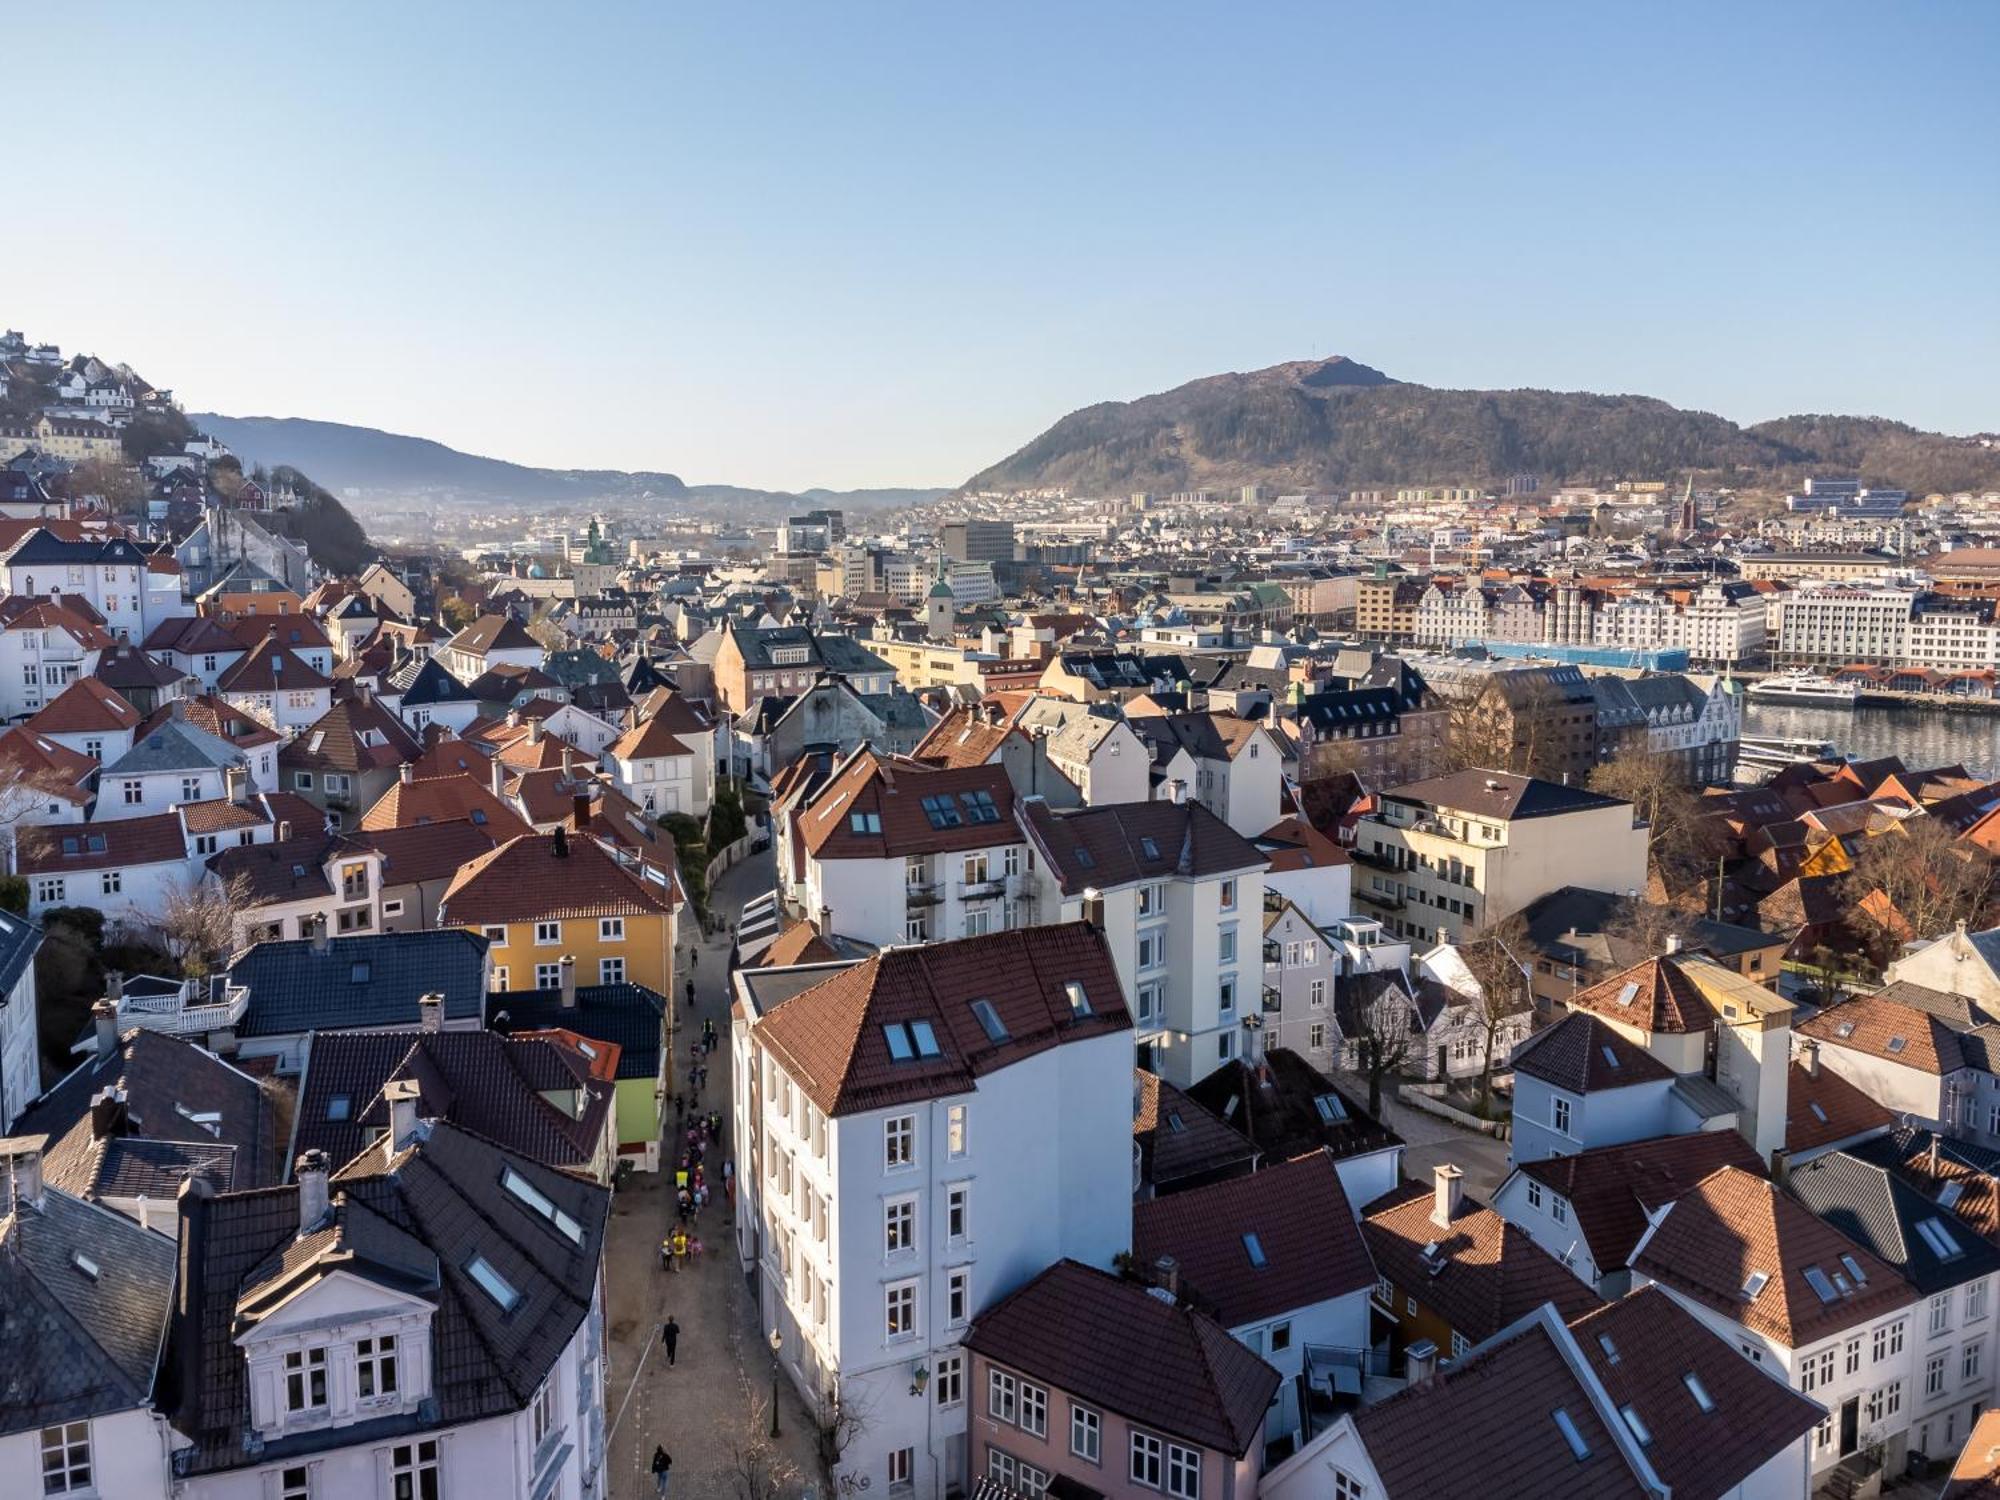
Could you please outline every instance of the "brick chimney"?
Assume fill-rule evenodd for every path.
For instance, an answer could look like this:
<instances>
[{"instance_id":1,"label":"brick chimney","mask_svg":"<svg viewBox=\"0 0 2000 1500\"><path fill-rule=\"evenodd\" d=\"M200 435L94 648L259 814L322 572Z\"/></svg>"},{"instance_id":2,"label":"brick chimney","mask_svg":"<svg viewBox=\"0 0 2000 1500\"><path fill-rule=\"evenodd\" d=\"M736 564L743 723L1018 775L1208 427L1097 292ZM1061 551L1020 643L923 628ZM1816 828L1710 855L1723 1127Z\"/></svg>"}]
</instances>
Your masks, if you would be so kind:
<instances>
[{"instance_id":1,"label":"brick chimney","mask_svg":"<svg viewBox=\"0 0 2000 1500\"><path fill-rule=\"evenodd\" d=\"M112 1084L93 1096L90 1106L92 1135L95 1140L111 1139L125 1134L129 1118L127 1094L123 1087Z\"/></svg>"},{"instance_id":2,"label":"brick chimney","mask_svg":"<svg viewBox=\"0 0 2000 1500\"><path fill-rule=\"evenodd\" d=\"M112 1000L100 999L92 1005L95 1041L95 1054L98 1060L106 1060L116 1054L119 1041L116 1008Z\"/></svg>"},{"instance_id":3,"label":"brick chimney","mask_svg":"<svg viewBox=\"0 0 2000 1500\"><path fill-rule=\"evenodd\" d=\"M445 1007L445 998L442 993L433 991L421 995L418 1004L421 1031L426 1034L434 1034L441 1031Z\"/></svg>"},{"instance_id":4,"label":"brick chimney","mask_svg":"<svg viewBox=\"0 0 2000 1500\"><path fill-rule=\"evenodd\" d=\"M1161 1289L1178 1299L1180 1284L1178 1260L1170 1255L1159 1256L1154 1265L1155 1282Z\"/></svg>"}]
</instances>

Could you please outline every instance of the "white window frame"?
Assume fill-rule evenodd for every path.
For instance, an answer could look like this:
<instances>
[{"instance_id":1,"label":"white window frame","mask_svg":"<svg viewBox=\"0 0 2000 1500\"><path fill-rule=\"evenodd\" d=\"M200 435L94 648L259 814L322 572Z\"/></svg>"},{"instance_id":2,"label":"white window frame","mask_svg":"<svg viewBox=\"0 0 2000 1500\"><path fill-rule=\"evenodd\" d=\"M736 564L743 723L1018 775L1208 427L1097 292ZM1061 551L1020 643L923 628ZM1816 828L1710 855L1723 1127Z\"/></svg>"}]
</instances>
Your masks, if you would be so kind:
<instances>
[{"instance_id":1,"label":"white window frame","mask_svg":"<svg viewBox=\"0 0 2000 1500\"><path fill-rule=\"evenodd\" d=\"M626 959L620 955L602 957L599 961L598 983L605 986L624 983L626 978Z\"/></svg>"},{"instance_id":2,"label":"white window frame","mask_svg":"<svg viewBox=\"0 0 2000 1500\"><path fill-rule=\"evenodd\" d=\"M897 1343L916 1338L920 1332L919 1283L915 1278L887 1284L884 1289L884 1330L886 1342ZM906 1326L898 1327L899 1319Z\"/></svg>"},{"instance_id":3,"label":"white window frame","mask_svg":"<svg viewBox=\"0 0 2000 1500\"><path fill-rule=\"evenodd\" d=\"M605 942L623 942L626 936L625 919L621 916L601 918L599 922L599 940Z\"/></svg>"},{"instance_id":4,"label":"white window frame","mask_svg":"<svg viewBox=\"0 0 2000 1500\"><path fill-rule=\"evenodd\" d=\"M552 921L536 921L534 929L534 943L538 946L560 946L562 939L562 923L559 919Z\"/></svg>"},{"instance_id":5,"label":"white window frame","mask_svg":"<svg viewBox=\"0 0 2000 1500\"><path fill-rule=\"evenodd\" d=\"M912 1114L887 1117L884 1122L884 1172L898 1172L915 1169L916 1164L916 1116Z\"/></svg>"},{"instance_id":6,"label":"white window frame","mask_svg":"<svg viewBox=\"0 0 2000 1500\"><path fill-rule=\"evenodd\" d=\"M1072 1455L1094 1464L1101 1463L1102 1427L1101 1414L1072 1400L1070 1404L1071 1417L1069 1450Z\"/></svg>"},{"instance_id":7,"label":"white window frame","mask_svg":"<svg viewBox=\"0 0 2000 1500\"><path fill-rule=\"evenodd\" d=\"M913 1193L885 1200L883 1211L884 1235L883 1244L885 1257L894 1258L914 1254L917 1248L918 1199Z\"/></svg>"},{"instance_id":8,"label":"white window frame","mask_svg":"<svg viewBox=\"0 0 2000 1500\"><path fill-rule=\"evenodd\" d=\"M396 1334L385 1334L356 1340L356 1399L361 1402L385 1402L400 1398L400 1376Z\"/></svg>"},{"instance_id":9,"label":"white window frame","mask_svg":"<svg viewBox=\"0 0 2000 1500\"><path fill-rule=\"evenodd\" d=\"M39 1435L44 1495L97 1495L96 1472L89 1420L85 1420L59 1423L41 1428ZM60 1488L49 1488L51 1481L59 1482ZM50 1457L56 1458L56 1465L51 1468Z\"/></svg>"},{"instance_id":10,"label":"white window frame","mask_svg":"<svg viewBox=\"0 0 2000 1500\"><path fill-rule=\"evenodd\" d=\"M1131 1482L1155 1490L1164 1489L1165 1446L1160 1438L1134 1429L1130 1432L1128 1476Z\"/></svg>"}]
</instances>

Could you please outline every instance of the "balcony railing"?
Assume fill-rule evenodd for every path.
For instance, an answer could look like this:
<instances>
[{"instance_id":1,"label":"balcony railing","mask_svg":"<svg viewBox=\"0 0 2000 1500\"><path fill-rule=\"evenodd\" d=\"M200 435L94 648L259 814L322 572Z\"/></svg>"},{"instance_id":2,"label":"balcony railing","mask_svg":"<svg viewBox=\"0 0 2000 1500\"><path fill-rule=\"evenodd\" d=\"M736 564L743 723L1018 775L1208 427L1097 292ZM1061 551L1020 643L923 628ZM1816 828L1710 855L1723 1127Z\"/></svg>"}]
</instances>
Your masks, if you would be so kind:
<instances>
[{"instance_id":1,"label":"balcony railing","mask_svg":"<svg viewBox=\"0 0 2000 1500\"><path fill-rule=\"evenodd\" d=\"M240 1020L247 1006L249 991L246 986L229 986L223 991L223 1000L190 1003L187 994L131 996L121 997L118 1006L118 1017L121 1027L130 1025L177 1035L197 1035L233 1026Z\"/></svg>"},{"instance_id":2,"label":"balcony railing","mask_svg":"<svg viewBox=\"0 0 2000 1500\"><path fill-rule=\"evenodd\" d=\"M1282 1009L1282 995L1278 989L1265 985L1262 989L1262 1008L1265 1013L1270 1014L1279 1013Z\"/></svg>"},{"instance_id":3,"label":"balcony railing","mask_svg":"<svg viewBox=\"0 0 2000 1500\"><path fill-rule=\"evenodd\" d=\"M968 882L961 887L961 899L967 901L997 898L1005 895L1007 891L1007 882L1004 877L976 882Z\"/></svg>"},{"instance_id":4,"label":"balcony railing","mask_svg":"<svg viewBox=\"0 0 2000 1500\"><path fill-rule=\"evenodd\" d=\"M934 883L906 885L906 906L913 908L938 904L942 899L942 894L938 885Z\"/></svg>"}]
</instances>

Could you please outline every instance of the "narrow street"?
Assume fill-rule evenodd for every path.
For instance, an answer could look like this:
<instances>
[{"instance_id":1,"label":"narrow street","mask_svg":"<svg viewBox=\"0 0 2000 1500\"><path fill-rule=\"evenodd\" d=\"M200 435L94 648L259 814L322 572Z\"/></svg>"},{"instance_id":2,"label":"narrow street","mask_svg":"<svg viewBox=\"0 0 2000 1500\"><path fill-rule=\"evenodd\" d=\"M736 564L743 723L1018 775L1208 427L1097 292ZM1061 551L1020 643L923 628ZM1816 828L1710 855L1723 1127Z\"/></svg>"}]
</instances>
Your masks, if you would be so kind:
<instances>
[{"instance_id":1,"label":"narrow street","mask_svg":"<svg viewBox=\"0 0 2000 1500\"><path fill-rule=\"evenodd\" d=\"M672 1173L681 1151L674 1143L671 1099L667 1113L668 1141L661 1174L636 1174L614 1204L606 1266L610 1379L607 1390L609 1496L614 1500L642 1500L655 1494L649 1466L656 1444L674 1457L671 1494L678 1500L759 1500L801 1497L815 1481L810 1425L789 1384L781 1383L779 1439L770 1438L773 1363L758 1324L754 1295L735 1266L731 1207L721 1188L721 1162L733 1154L728 1036L728 931L707 939L694 936L690 917L676 973L673 1086L688 1090L689 1044L707 1019L715 1023L718 1040L697 1106L722 1114L724 1137L706 1159L713 1198L692 1229L704 1246L703 1256L678 1273L661 1268L658 1246L673 1224ZM726 924L735 920L745 900L772 887L775 858L766 851L725 872L711 896L711 908ZM676 1363L670 1367L661 1344L660 1327L669 1314L680 1324ZM751 1492L744 1475L746 1463L771 1474L775 1449L780 1483ZM689 977L696 982L696 1006L687 1009L684 986Z\"/></svg>"}]
</instances>

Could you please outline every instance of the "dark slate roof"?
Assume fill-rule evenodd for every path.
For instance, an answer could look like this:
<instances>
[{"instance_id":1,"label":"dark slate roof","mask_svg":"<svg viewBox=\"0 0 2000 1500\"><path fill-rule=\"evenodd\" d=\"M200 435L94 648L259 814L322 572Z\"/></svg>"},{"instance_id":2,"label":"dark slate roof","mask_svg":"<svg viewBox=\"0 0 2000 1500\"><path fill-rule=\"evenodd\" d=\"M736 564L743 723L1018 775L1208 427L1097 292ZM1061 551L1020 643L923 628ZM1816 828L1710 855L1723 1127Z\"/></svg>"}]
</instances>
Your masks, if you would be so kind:
<instances>
[{"instance_id":1,"label":"dark slate roof","mask_svg":"<svg viewBox=\"0 0 2000 1500\"><path fill-rule=\"evenodd\" d=\"M1259 1068L1239 1060L1226 1063L1188 1087L1186 1095L1246 1135L1267 1160L1285 1160L1324 1148L1338 1156L1357 1155L1398 1146L1402 1141L1296 1052L1274 1047L1265 1053ZM1326 1118L1318 1102L1324 1098L1335 1119Z\"/></svg>"},{"instance_id":2,"label":"dark slate roof","mask_svg":"<svg viewBox=\"0 0 2000 1500\"><path fill-rule=\"evenodd\" d=\"M1282 1377L1209 1317L1159 1296L1143 1285L1064 1259L979 1315L964 1344L981 1356L1142 1425L1234 1457L1242 1457L1261 1434L1264 1412Z\"/></svg>"},{"instance_id":3,"label":"dark slate roof","mask_svg":"<svg viewBox=\"0 0 2000 1500\"><path fill-rule=\"evenodd\" d=\"M401 693L401 705L405 709L451 703L470 703L480 701L474 693L444 668L435 657L420 659L414 658L392 675L391 690Z\"/></svg>"},{"instance_id":4,"label":"dark slate roof","mask_svg":"<svg viewBox=\"0 0 2000 1500\"><path fill-rule=\"evenodd\" d=\"M2000 1249L1962 1225L1955 1216L1883 1166L1837 1150L1794 1168L1786 1184L1791 1193L1824 1221L1896 1269L1926 1296L2000 1271ZM1916 1226L1927 1220L1937 1220L1958 1252L1948 1257L1939 1256Z\"/></svg>"},{"instance_id":5,"label":"dark slate roof","mask_svg":"<svg viewBox=\"0 0 2000 1500\"><path fill-rule=\"evenodd\" d=\"M1585 1012L1573 1012L1560 1021L1530 1036L1516 1047L1511 1064L1515 1071L1571 1092L1584 1093L1673 1080L1672 1070L1596 1017Z\"/></svg>"},{"instance_id":6,"label":"dark slate roof","mask_svg":"<svg viewBox=\"0 0 2000 1500\"><path fill-rule=\"evenodd\" d=\"M1179 877L1204 878L1264 868L1269 862L1264 854L1207 809L1194 802L1146 801L1057 811L1038 799L1026 800L1024 821L1065 893L1075 895L1089 888L1106 889L1141 880Z\"/></svg>"},{"instance_id":7,"label":"dark slate roof","mask_svg":"<svg viewBox=\"0 0 2000 1500\"><path fill-rule=\"evenodd\" d=\"M1259 1153L1249 1139L1171 1084L1142 1069L1134 1069L1134 1138L1141 1151L1143 1177L1158 1192L1249 1170ZM812 961L808 959L786 959L790 962ZM812 931L802 923L799 930Z\"/></svg>"},{"instance_id":8,"label":"dark slate roof","mask_svg":"<svg viewBox=\"0 0 2000 1500\"><path fill-rule=\"evenodd\" d=\"M79 1420L147 1406L151 1397L155 1362L169 1306L175 1259L173 1242L116 1213L50 1188L39 1205L0 1218L0 1409L0 1432L25 1432L56 1422ZM80 1254L97 1270L93 1278L77 1262Z\"/></svg>"},{"instance_id":9,"label":"dark slate roof","mask_svg":"<svg viewBox=\"0 0 2000 1500\"><path fill-rule=\"evenodd\" d=\"M171 1199L178 1182L159 1192L160 1174L193 1169L224 1186L252 1187L280 1180L284 1142L276 1113L256 1080L197 1044L147 1027L127 1029L106 1056L93 1052L24 1113L16 1128L21 1133L48 1136L43 1168L47 1182L79 1197L128 1196L120 1185L141 1185L150 1197ZM105 1110L101 1122L93 1119L92 1101L106 1089L123 1090L123 1110Z\"/></svg>"},{"instance_id":10,"label":"dark slate roof","mask_svg":"<svg viewBox=\"0 0 2000 1500\"><path fill-rule=\"evenodd\" d=\"M621 1050L617 1075L621 1079L659 1077L667 1001L657 992L645 986L629 983L577 987L575 1008L564 1008L561 990L554 989L495 992L491 998L489 1024L498 1024L504 1015L507 1031L561 1028L593 1040L617 1045Z\"/></svg>"},{"instance_id":11,"label":"dark slate roof","mask_svg":"<svg viewBox=\"0 0 2000 1500\"><path fill-rule=\"evenodd\" d=\"M431 1329L435 1398L415 1413L293 1435L266 1445L254 1461L264 1463L421 1431L434 1431L524 1410L587 1314L600 1267L610 1198L608 1189L542 1165L449 1124L425 1126L418 1140L393 1158L385 1148L365 1154L334 1176L331 1221L301 1236L295 1187L185 1199L181 1257L189 1264L163 1362L160 1405L192 1446L176 1456L176 1476L224 1471L254 1462L243 1446L249 1414L245 1363L233 1340L242 1324L290 1286L309 1284L333 1266L436 1302ZM578 1244L501 1187L503 1169L512 1167L581 1227ZM516 1307L504 1312L465 1269L476 1250L521 1294Z\"/></svg>"},{"instance_id":12,"label":"dark slate roof","mask_svg":"<svg viewBox=\"0 0 2000 1500\"><path fill-rule=\"evenodd\" d=\"M241 1036L281 1035L323 1029L410 1025L419 1018L418 998L428 992L445 994L447 1020L479 1020L483 1017L487 940L462 928L332 938L321 953L309 939L259 943L233 957L230 978L249 989L248 1007L237 1029Z\"/></svg>"},{"instance_id":13,"label":"dark slate roof","mask_svg":"<svg viewBox=\"0 0 2000 1500\"><path fill-rule=\"evenodd\" d=\"M1385 795L1396 800L1452 809L1502 821L1557 815L1621 805L1618 800L1577 787L1502 771L1471 769L1395 787Z\"/></svg>"},{"instance_id":14,"label":"dark slate roof","mask_svg":"<svg viewBox=\"0 0 2000 1500\"><path fill-rule=\"evenodd\" d=\"M0 1009L8 1003L13 989L39 951L43 936L42 928L28 919L12 913L0 912Z\"/></svg>"},{"instance_id":15,"label":"dark slate roof","mask_svg":"<svg viewBox=\"0 0 2000 1500\"><path fill-rule=\"evenodd\" d=\"M104 779L120 776L211 770L244 764L247 758L239 748L192 724L170 718L162 722L102 773Z\"/></svg>"},{"instance_id":16,"label":"dark slate roof","mask_svg":"<svg viewBox=\"0 0 2000 1500\"><path fill-rule=\"evenodd\" d=\"M503 1037L490 1031L316 1031L301 1086L292 1151L324 1150L333 1163L346 1163L390 1126L389 1107L381 1092L392 1079L418 1083L420 1118L447 1121L550 1166L588 1169L604 1136L606 1115L613 1098L611 1085L590 1079L588 1058L545 1037ZM587 1101L581 1115L559 1107L549 1096L580 1092Z\"/></svg>"}]
</instances>

